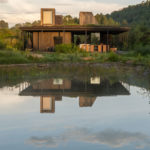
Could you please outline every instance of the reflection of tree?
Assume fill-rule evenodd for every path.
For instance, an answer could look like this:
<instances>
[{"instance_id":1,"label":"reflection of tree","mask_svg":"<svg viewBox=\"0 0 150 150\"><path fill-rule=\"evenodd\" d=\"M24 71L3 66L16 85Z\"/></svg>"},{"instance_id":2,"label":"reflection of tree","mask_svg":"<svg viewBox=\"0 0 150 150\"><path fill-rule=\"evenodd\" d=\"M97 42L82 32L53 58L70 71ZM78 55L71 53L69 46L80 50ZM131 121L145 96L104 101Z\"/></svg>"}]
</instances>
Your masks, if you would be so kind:
<instances>
[{"instance_id":1,"label":"reflection of tree","mask_svg":"<svg viewBox=\"0 0 150 150\"><path fill-rule=\"evenodd\" d=\"M150 89L140 88L139 91L137 91L139 94L144 96L145 97L149 98L150 100Z\"/></svg>"},{"instance_id":2,"label":"reflection of tree","mask_svg":"<svg viewBox=\"0 0 150 150\"><path fill-rule=\"evenodd\" d=\"M119 66L117 63L117 66L113 64L109 65L110 64L100 65L102 64L92 65L65 65L61 65L57 64L59 65L50 65L45 68L44 70L44 66L41 68L30 66L32 67L24 67L24 69L21 68L23 67L5 68L1 68L0 75L0 87L9 86L14 86L20 83L26 82L31 83L38 80L43 79L47 79L59 76L59 78L63 78L74 79L81 81L87 82L88 81L90 77L96 76L100 76L102 80L103 79L107 79L112 84L117 81L122 81L131 85L144 88L145 90L146 88L149 96L149 92L150 86L149 73L145 74L142 70L142 67L138 72L135 67L135 69L131 67L125 67ZM143 76L144 73L144 78Z\"/></svg>"}]
</instances>

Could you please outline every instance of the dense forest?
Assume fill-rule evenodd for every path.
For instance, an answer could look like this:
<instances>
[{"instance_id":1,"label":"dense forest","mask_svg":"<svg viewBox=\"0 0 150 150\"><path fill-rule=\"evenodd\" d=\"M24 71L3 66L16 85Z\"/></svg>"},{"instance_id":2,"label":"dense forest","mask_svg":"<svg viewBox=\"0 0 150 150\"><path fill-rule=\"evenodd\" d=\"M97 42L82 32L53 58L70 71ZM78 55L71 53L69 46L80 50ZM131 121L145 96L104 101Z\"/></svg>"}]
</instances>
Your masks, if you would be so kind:
<instances>
[{"instance_id":1,"label":"dense forest","mask_svg":"<svg viewBox=\"0 0 150 150\"><path fill-rule=\"evenodd\" d=\"M126 23L130 25L145 25L150 26L150 2L149 0L145 2L143 2L140 4L135 5L131 6L127 6L129 7L123 9L119 11L115 11L113 12L109 15L106 16L110 17L113 18L113 19L121 24Z\"/></svg>"},{"instance_id":2,"label":"dense forest","mask_svg":"<svg viewBox=\"0 0 150 150\"><path fill-rule=\"evenodd\" d=\"M110 15L106 15L109 19L109 17L116 21L117 23L118 21L120 25L125 26L129 26L131 29L129 33L128 34L128 40L124 42L120 42L120 46L119 44L120 49L125 50L130 50L134 51L143 55L150 54L150 1L148 0L146 1L136 5L130 6L121 10L112 12Z\"/></svg>"}]
</instances>

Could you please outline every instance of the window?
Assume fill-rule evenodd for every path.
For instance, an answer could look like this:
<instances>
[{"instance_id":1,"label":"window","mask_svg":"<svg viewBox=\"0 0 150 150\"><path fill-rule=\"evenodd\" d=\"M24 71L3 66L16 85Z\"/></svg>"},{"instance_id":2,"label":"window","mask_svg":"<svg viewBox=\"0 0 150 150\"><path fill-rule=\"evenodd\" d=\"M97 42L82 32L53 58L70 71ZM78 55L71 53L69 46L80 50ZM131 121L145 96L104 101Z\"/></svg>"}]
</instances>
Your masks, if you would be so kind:
<instances>
[{"instance_id":1,"label":"window","mask_svg":"<svg viewBox=\"0 0 150 150\"><path fill-rule=\"evenodd\" d=\"M53 12L51 11L43 11L43 24L53 24Z\"/></svg>"}]
</instances>

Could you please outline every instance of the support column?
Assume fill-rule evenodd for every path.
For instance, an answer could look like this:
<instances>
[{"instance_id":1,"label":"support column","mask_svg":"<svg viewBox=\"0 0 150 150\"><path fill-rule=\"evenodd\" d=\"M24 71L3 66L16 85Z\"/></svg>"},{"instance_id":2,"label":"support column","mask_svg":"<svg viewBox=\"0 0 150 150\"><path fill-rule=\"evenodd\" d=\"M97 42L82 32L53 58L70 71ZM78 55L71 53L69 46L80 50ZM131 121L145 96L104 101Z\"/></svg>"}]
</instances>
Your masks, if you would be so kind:
<instances>
[{"instance_id":1,"label":"support column","mask_svg":"<svg viewBox=\"0 0 150 150\"><path fill-rule=\"evenodd\" d=\"M71 36L71 40L72 42L70 43L74 44L74 33L72 31Z\"/></svg>"},{"instance_id":2,"label":"support column","mask_svg":"<svg viewBox=\"0 0 150 150\"><path fill-rule=\"evenodd\" d=\"M85 44L87 44L87 30L85 30Z\"/></svg>"},{"instance_id":3,"label":"support column","mask_svg":"<svg viewBox=\"0 0 150 150\"><path fill-rule=\"evenodd\" d=\"M21 34L21 39L23 42L23 51L24 49L24 31L22 31Z\"/></svg>"},{"instance_id":4,"label":"support column","mask_svg":"<svg viewBox=\"0 0 150 150\"><path fill-rule=\"evenodd\" d=\"M38 51L40 47L39 40L39 31L38 33Z\"/></svg>"},{"instance_id":5,"label":"support column","mask_svg":"<svg viewBox=\"0 0 150 150\"><path fill-rule=\"evenodd\" d=\"M109 51L109 31L107 31L107 51Z\"/></svg>"},{"instance_id":6,"label":"support column","mask_svg":"<svg viewBox=\"0 0 150 150\"><path fill-rule=\"evenodd\" d=\"M63 35L63 42L65 45L65 28L64 26Z\"/></svg>"}]
</instances>

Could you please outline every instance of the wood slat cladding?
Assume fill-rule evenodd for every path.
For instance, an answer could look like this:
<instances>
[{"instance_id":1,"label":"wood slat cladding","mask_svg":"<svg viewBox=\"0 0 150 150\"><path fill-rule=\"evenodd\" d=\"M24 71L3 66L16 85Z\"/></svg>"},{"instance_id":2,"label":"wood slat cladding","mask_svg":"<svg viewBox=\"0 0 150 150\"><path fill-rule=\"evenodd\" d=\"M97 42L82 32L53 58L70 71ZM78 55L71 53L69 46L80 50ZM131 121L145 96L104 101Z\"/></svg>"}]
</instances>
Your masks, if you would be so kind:
<instances>
[{"instance_id":1,"label":"wood slat cladding","mask_svg":"<svg viewBox=\"0 0 150 150\"><path fill-rule=\"evenodd\" d=\"M39 48L39 41L38 43L39 39L39 33L37 32L33 32L33 49L34 49L38 50Z\"/></svg>"},{"instance_id":2,"label":"wood slat cladding","mask_svg":"<svg viewBox=\"0 0 150 150\"><path fill-rule=\"evenodd\" d=\"M53 8L42 8L41 11L41 26L50 26L55 25L55 9Z\"/></svg>"},{"instance_id":3,"label":"wood slat cladding","mask_svg":"<svg viewBox=\"0 0 150 150\"><path fill-rule=\"evenodd\" d=\"M56 15L55 18L55 25L62 25L63 23L63 16L61 15Z\"/></svg>"},{"instance_id":4,"label":"wood slat cladding","mask_svg":"<svg viewBox=\"0 0 150 150\"><path fill-rule=\"evenodd\" d=\"M92 12L80 12L79 16L80 18L79 17L80 23L80 25L95 24L99 24L98 23L95 17L94 17Z\"/></svg>"},{"instance_id":5,"label":"wood slat cladding","mask_svg":"<svg viewBox=\"0 0 150 150\"><path fill-rule=\"evenodd\" d=\"M92 106L96 100L96 97L79 97L79 106L82 107L92 107Z\"/></svg>"},{"instance_id":6,"label":"wood slat cladding","mask_svg":"<svg viewBox=\"0 0 150 150\"><path fill-rule=\"evenodd\" d=\"M71 39L71 32L59 32L61 33L57 32L33 32L33 49L36 50L48 50L48 49L53 47L55 46L54 39L56 37L62 37L62 42L65 44L71 44L72 40Z\"/></svg>"}]
</instances>

